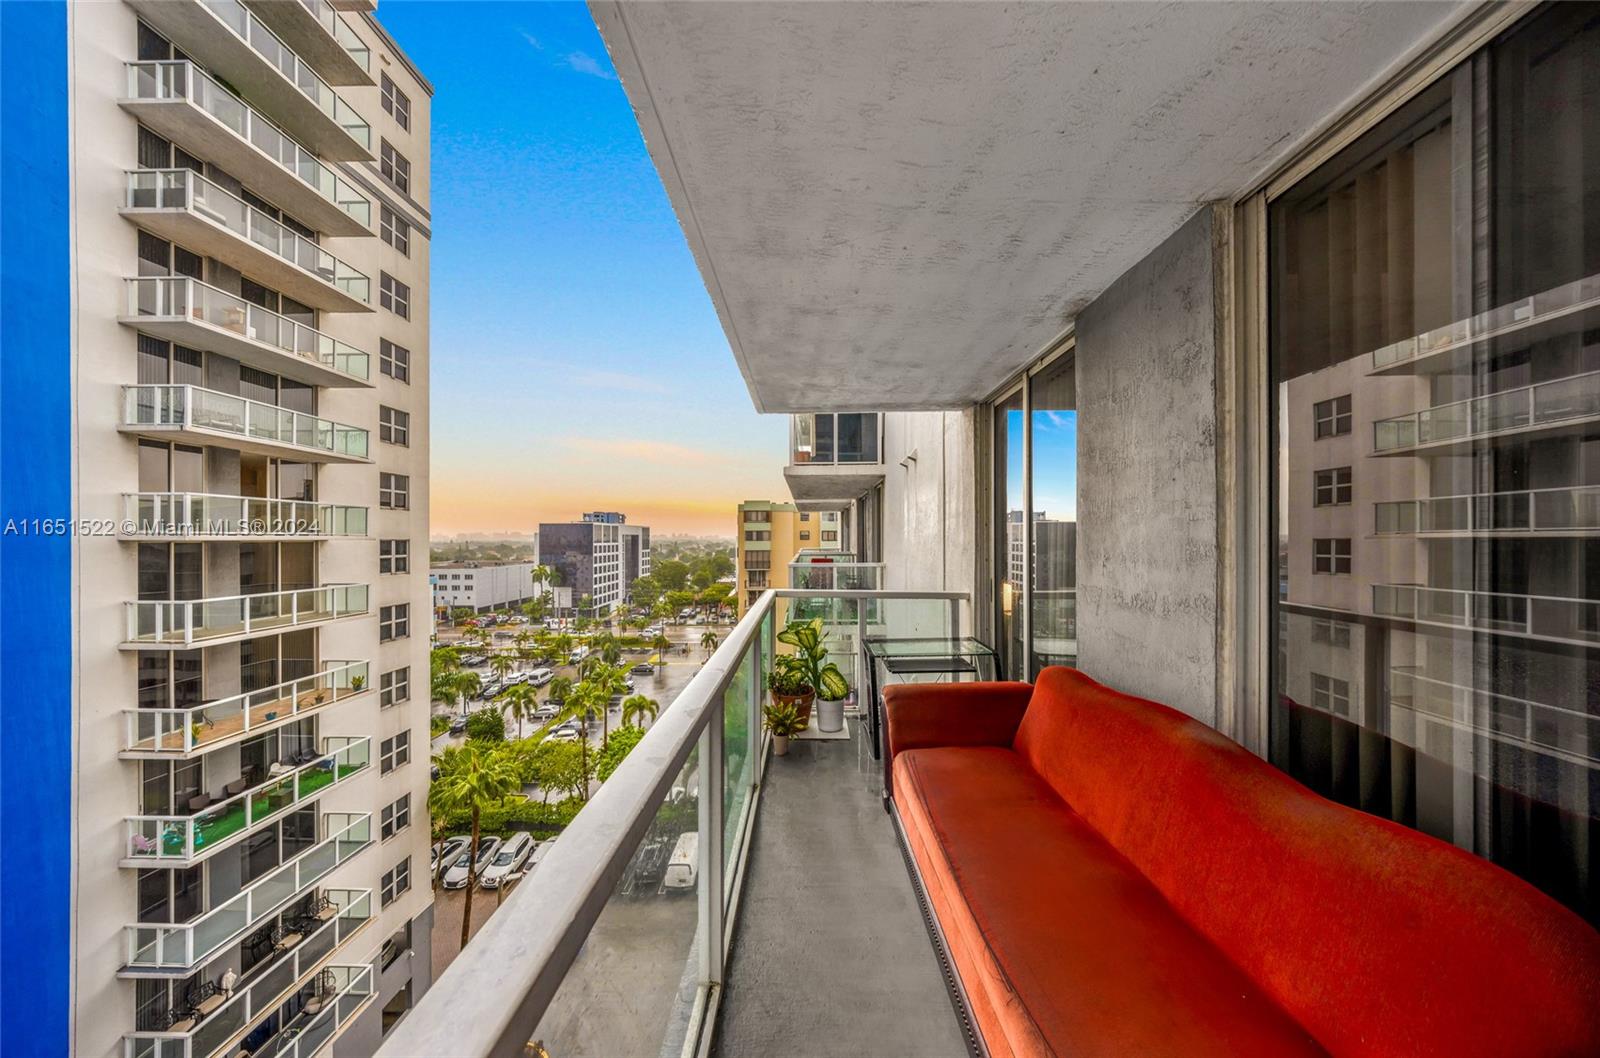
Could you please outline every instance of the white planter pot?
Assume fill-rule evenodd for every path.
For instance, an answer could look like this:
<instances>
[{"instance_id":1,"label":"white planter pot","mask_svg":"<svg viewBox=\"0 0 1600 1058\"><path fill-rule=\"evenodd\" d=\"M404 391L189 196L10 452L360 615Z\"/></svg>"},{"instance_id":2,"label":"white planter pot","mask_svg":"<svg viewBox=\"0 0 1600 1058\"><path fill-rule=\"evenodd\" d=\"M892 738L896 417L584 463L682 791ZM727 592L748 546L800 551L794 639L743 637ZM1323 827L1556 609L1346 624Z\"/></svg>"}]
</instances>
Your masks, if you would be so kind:
<instances>
[{"instance_id":1,"label":"white planter pot","mask_svg":"<svg viewBox=\"0 0 1600 1058\"><path fill-rule=\"evenodd\" d=\"M788 736L780 736L774 735L772 739L774 756L787 756L789 740Z\"/></svg>"},{"instance_id":2,"label":"white planter pot","mask_svg":"<svg viewBox=\"0 0 1600 1058\"><path fill-rule=\"evenodd\" d=\"M844 700L830 701L818 698L815 704L817 712L817 726L820 731L830 733L839 731L843 728L844 720Z\"/></svg>"}]
</instances>

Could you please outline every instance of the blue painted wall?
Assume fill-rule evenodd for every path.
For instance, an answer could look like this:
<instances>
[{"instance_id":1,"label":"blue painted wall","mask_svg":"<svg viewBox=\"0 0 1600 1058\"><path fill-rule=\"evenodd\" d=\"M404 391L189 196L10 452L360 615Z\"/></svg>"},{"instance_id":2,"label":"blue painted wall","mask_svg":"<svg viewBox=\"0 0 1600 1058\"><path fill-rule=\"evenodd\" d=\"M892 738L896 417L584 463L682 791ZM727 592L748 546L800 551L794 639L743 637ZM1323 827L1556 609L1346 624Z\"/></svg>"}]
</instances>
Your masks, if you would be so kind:
<instances>
[{"instance_id":1,"label":"blue painted wall","mask_svg":"<svg viewBox=\"0 0 1600 1058\"><path fill-rule=\"evenodd\" d=\"M71 933L72 543L69 535L32 535L32 519L71 519L71 395L67 12L63 1L0 2L0 527L15 524L0 537L0 1056L59 1056L68 1053Z\"/></svg>"}]
</instances>

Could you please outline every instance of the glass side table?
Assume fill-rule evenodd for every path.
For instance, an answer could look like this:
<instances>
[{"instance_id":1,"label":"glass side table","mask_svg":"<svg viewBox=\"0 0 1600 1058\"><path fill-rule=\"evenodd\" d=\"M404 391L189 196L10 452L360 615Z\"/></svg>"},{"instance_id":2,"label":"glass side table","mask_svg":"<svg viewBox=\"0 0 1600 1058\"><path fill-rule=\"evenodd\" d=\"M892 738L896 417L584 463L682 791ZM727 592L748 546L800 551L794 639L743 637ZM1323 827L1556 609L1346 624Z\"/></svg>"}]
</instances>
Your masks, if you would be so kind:
<instances>
[{"instance_id":1,"label":"glass side table","mask_svg":"<svg viewBox=\"0 0 1600 1058\"><path fill-rule=\"evenodd\" d=\"M861 643L863 670L867 679L865 701L870 750L874 759L883 761L883 788L885 795L888 788L885 717L882 706L882 694L885 687L897 683L928 683L990 681L997 679L998 659L995 650L974 637L931 637L899 638L883 636L865 636Z\"/></svg>"}]
</instances>

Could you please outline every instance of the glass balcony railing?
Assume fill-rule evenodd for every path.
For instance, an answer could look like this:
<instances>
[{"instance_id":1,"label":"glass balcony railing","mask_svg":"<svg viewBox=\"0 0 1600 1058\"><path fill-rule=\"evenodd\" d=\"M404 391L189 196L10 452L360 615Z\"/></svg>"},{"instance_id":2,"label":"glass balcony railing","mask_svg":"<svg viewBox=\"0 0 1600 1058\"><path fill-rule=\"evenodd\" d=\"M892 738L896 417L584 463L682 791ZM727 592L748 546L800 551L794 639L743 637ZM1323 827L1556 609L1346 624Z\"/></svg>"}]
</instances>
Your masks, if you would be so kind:
<instances>
[{"instance_id":1,"label":"glass balcony railing","mask_svg":"<svg viewBox=\"0 0 1600 1058\"><path fill-rule=\"evenodd\" d=\"M1434 588L1418 585L1396 584L1376 584L1372 586L1374 614L1428 623L1509 633L1565 641L1600 642L1600 600L1511 593Z\"/></svg>"},{"instance_id":2,"label":"glass balcony railing","mask_svg":"<svg viewBox=\"0 0 1600 1058\"><path fill-rule=\"evenodd\" d=\"M306 413L190 385L125 385L124 425L137 428L193 429L286 445L310 452L317 452L356 459L368 457L368 431Z\"/></svg>"},{"instance_id":3,"label":"glass balcony railing","mask_svg":"<svg viewBox=\"0 0 1600 1058\"><path fill-rule=\"evenodd\" d=\"M156 753L186 754L293 720L320 708L372 689L367 661L329 662L324 671L188 708L176 709L125 709L125 751L139 754Z\"/></svg>"},{"instance_id":4,"label":"glass balcony railing","mask_svg":"<svg viewBox=\"0 0 1600 1058\"><path fill-rule=\"evenodd\" d=\"M370 380L370 355L309 326L249 302L239 296L185 276L126 278L128 318L174 319L207 324L281 352L363 381Z\"/></svg>"},{"instance_id":5,"label":"glass balcony railing","mask_svg":"<svg viewBox=\"0 0 1600 1058\"><path fill-rule=\"evenodd\" d=\"M370 737L324 739L325 754L305 764L283 770L255 786L186 816L131 816L126 819L126 845L123 858L143 864L174 866L187 864L212 853L255 828L274 819L366 769L370 763Z\"/></svg>"},{"instance_id":6,"label":"glass balcony railing","mask_svg":"<svg viewBox=\"0 0 1600 1058\"><path fill-rule=\"evenodd\" d=\"M825 465L876 464L881 463L881 419L878 413L820 413L791 415L790 465Z\"/></svg>"},{"instance_id":7,"label":"glass balcony railing","mask_svg":"<svg viewBox=\"0 0 1600 1058\"><path fill-rule=\"evenodd\" d=\"M231 998L210 1013L160 1032L135 1032L124 1037L123 1058L212 1058L250 1025L269 1014L304 984L316 966L371 920L373 909L371 889L330 889L326 891L326 908L302 922L287 925L294 930L292 945L271 956L237 984Z\"/></svg>"},{"instance_id":8,"label":"glass balcony railing","mask_svg":"<svg viewBox=\"0 0 1600 1058\"><path fill-rule=\"evenodd\" d=\"M211 910L186 923L139 923L125 926L127 965L135 969L185 969L200 965L213 954L302 895L334 869L372 844L371 813L324 813L322 820L325 838Z\"/></svg>"},{"instance_id":9,"label":"glass balcony railing","mask_svg":"<svg viewBox=\"0 0 1600 1058\"><path fill-rule=\"evenodd\" d=\"M144 600L127 603L127 643L140 644L189 645L226 637L249 636L369 613L369 587L364 584L338 584L318 587L190 600Z\"/></svg>"},{"instance_id":10,"label":"glass balcony railing","mask_svg":"<svg viewBox=\"0 0 1600 1058\"><path fill-rule=\"evenodd\" d=\"M272 66L303 95L366 151L372 151L371 126L356 111L248 8L237 0L198 0L198 2L266 62Z\"/></svg>"},{"instance_id":11,"label":"glass balcony railing","mask_svg":"<svg viewBox=\"0 0 1600 1058\"><path fill-rule=\"evenodd\" d=\"M953 592L813 592L782 590L764 592L647 732L639 749L627 757L541 861L537 888L513 894L383 1042L380 1058L446 1053L467 1058L520 1052L529 1039L539 1039L550 1054L706 1053L717 1019L706 1015L725 978L728 925L747 873L743 868L756 808L773 795L762 782L769 742L761 725L766 679L780 646L775 634L803 606L827 611L829 657L842 663L856 650L834 630L858 622L874 635L958 637L967 596ZM676 851L694 864L685 875L663 873ZM629 966L629 988L617 989L614 967ZM881 763L863 768L881 784Z\"/></svg>"},{"instance_id":12,"label":"glass balcony railing","mask_svg":"<svg viewBox=\"0 0 1600 1058\"><path fill-rule=\"evenodd\" d=\"M214 494L175 492L124 493L124 514L121 532L125 536L185 538L194 537L232 537L251 538L274 537L318 538L367 535L368 508L306 501Z\"/></svg>"},{"instance_id":13,"label":"glass balcony railing","mask_svg":"<svg viewBox=\"0 0 1600 1058\"><path fill-rule=\"evenodd\" d=\"M136 101L187 100L271 158L279 167L366 228L372 228L372 202L307 150L190 62L165 60L127 63L129 97Z\"/></svg>"},{"instance_id":14,"label":"glass balcony railing","mask_svg":"<svg viewBox=\"0 0 1600 1058\"><path fill-rule=\"evenodd\" d=\"M821 561L823 562L797 562L789 564L789 585L792 589L821 591L840 590L876 590L883 587L884 563L870 563Z\"/></svg>"},{"instance_id":15,"label":"glass balcony railing","mask_svg":"<svg viewBox=\"0 0 1600 1058\"><path fill-rule=\"evenodd\" d=\"M371 278L333 256L318 244L278 222L214 182L187 168L132 170L128 174L126 205L128 209L185 211L196 214L365 304L371 301Z\"/></svg>"},{"instance_id":16,"label":"glass balcony railing","mask_svg":"<svg viewBox=\"0 0 1600 1058\"><path fill-rule=\"evenodd\" d=\"M1375 503L1374 508L1375 533L1382 534L1473 533L1500 532L1557 533L1600 529L1600 486L1577 486L1573 487L1457 495Z\"/></svg>"},{"instance_id":17,"label":"glass balcony railing","mask_svg":"<svg viewBox=\"0 0 1600 1058\"><path fill-rule=\"evenodd\" d=\"M362 70L371 75L371 50L354 30L327 0L297 0L351 57Z\"/></svg>"},{"instance_id":18,"label":"glass balcony railing","mask_svg":"<svg viewBox=\"0 0 1600 1058\"><path fill-rule=\"evenodd\" d=\"M314 983L311 994L302 1005L298 1013L288 1018L279 1032L251 1053L251 1058L313 1058L354 1019L375 996L373 971L370 965L348 966L336 965L325 968Z\"/></svg>"},{"instance_id":19,"label":"glass balcony railing","mask_svg":"<svg viewBox=\"0 0 1600 1058\"><path fill-rule=\"evenodd\" d=\"M1591 275L1402 340L1374 350L1371 355L1373 370L1378 371L1396 365L1455 352L1492 340L1521 335L1533 341L1545 325L1553 324L1582 329L1582 324L1569 318L1575 314L1600 309L1600 275Z\"/></svg>"},{"instance_id":20,"label":"glass balcony railing","mask_svg":"<svg viewBox=\"0 0 1600 1058\"><path fill-rule=\"evenodd\" d=\"M1572 420L1600 416L1600 372L1590 372L1425 409L1374 423L1375 452L1383 453L1449 441L1464 440Z\"/></svg>"},{"instance_id":21,"label":"glass balcony railing","mask_svg":"<svg viewBox=\"0 0 1600 1058\"><path fill-rule=\"evenodd\" d=\"M1429 677L1412 665L1390 670L1389 704L1455 728L1585 764L1600 762L1600 717L1560 706L1494 693Z\"/></svg>"}]
</instances>

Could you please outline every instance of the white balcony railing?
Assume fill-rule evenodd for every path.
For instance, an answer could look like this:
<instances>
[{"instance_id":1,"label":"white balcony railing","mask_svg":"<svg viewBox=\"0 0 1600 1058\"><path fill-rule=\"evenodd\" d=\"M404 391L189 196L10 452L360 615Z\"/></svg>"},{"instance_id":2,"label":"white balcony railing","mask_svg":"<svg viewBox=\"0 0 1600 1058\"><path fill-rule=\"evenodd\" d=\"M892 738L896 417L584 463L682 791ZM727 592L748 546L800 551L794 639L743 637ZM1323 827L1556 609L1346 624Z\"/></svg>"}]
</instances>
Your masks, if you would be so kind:
<instances>
[{"instance_id":1,"label":"white balcony railing","mask_svg":"<svg viewBox=\"0 0 1600 1058\"><path fill-rule=\"evenodd\" d=\"M882 419L878 413L818 413L791 415L790 465L872 465L881 463L882 443Z\"/></svg>"},{"instance_id":2,"label":"white balcony railing","mask_svg":"<svg viewBox=\"0 0 1600 1058\"><path fill-rule=\"evenodd\" d=\"M303 986L314 968L372 919L372 890L331 889L326 892L331 916L298 940L292 948L270 957L264 967L256 967L237 985L230 999L188 1029L130 1033L124 1037L123 1058L213 1058L235 1037L276 1009L295 990Z\"/></svg>"},{"instance_id":3,"label":"white balcony railing","mask_svg":"<svg viewBox=\"0 0 1600 1058\"><path fill-rule=\"evenodd\" d=\"M371 50L354 30L327 0L297 0L354 61L364 71L371 74Z\"/></svg>"},{"instance_id":4,"label":"white balcony railing","mask_svg":"<svg viewBox=\"0 0 1600 1058\"><path fill-rule=\"evenodd\" d=\"M325 753L314 760L270 776L261 783L189 815L140 815L127 817L124 859L131 865L184 866L226 847L252 831L365 770L371 763L370 737L355 737L331 737L324 740Z\"/></svg>"},{"instance_id":5,"label":"white balcony railing","mask_svg":"<svg viewBox=\"0 0 1600 1058\"><path fill-rule=\"evenodd\" d=\"M794 562L789 565L789 587L793 589L819 591L846 590L876 590L883 587L884 563L869 563L820 561L816 562Z\"/></svg>"},{"instance_id":6,"label":"white balcony railing","mask_svg":"<svg viewBox=\"0 0 1600 1058\"><path fill-rule=\"evenodd\" d=\"M1375 503L1374 508L1375 532L1382 535L1403 534L1510 532L1549 533L1600 530L1600 486L1577 486L1573 487L1455 495Z\"/></svg>"},{"instance_id":7,"label":"white balcony railing","mask_svg":"<svg viewBox=\"0 0 1600 1058\"><path fill-rule=\"evenodd\" d=\"M143 600L126 603L128 644L190 645L220 638L250 636L369 613L369 590L366 584L341 584L309 588L188 600Z\"/></svg>"},{"instance_id":8,"label":"white balcony railing","mask_svg":"<svg viewBox=\"0 0 1600 1058\"><path fill-rule=\"evenodd\" d=\"M316 993L316 1004L307 1003L298 1014L289 1019L279 1033L251 1052L251 1058L312 1058L345 1029L375 996L372 965L344 966L327 966L320 976L326 979L326 988Z\"/></svg>"},{"instance_id":9,"label":"white balcony railing","mask_svg":"<svg viewBox=\"0 0 1600 1058\"><path fill-rule=\"evenodd\" d=\"M1575 314L1600 308L1600 275L1591 275L1417 335L1411 336L1373 351L1371 357L1373 370L1378 371L1398 365L1455 352L1480 343L1538 330L1551 324L1582 331L1583 325L1567 318Z\"/></svg>"},{"instance_id":10,"label":"white balcony railing","mask_svg":"<svg viewBox=\"0 0 1600 1058\"><path fill-rule=\"evenodd\" d=\"M329 504L311 501L186 492L124 493L123 536L172 538L219 537L261 538L268 537L323 538L367 535L368 509L364 507Z\"/></svg>"},{"instance_id":11,"label":"white balcony railing","mask_svg":"<svg viewBox=\"0 0 1600 1058\"><path fill-rule=\"evenodd\" d=\"M1600 761L1600 716L1541 702L1490 692L1429 677L1416 668L1407 666L1391 670L1389 704L1411 711L1457 730L1483 735L1539 752L1590 765Z\"/></svg>"},{"instance_id":12,"label":"white balcony railing","mask_svg":"<svg viewBox=\"0 0 1600 1058\"><path fill-rule=\"evenodd\" d=\"M129 98L135 101L185 100L200 109L270 158L277 166L356 221L362 228L372 228L372 202L310 152L189 61L160 60L127 63Z\"/></svg>"},{"instance_id":13,"label":"white balcony railing","mask_svg":"<svg viewBox=\"0 0 1600 1058\"><path fill-rule=\"evenodd\" d=\"M258 731L281 725L323 707L372 689L367 661L330 662L325 670L313 674L188 708L170 709L125 709L125 751L142 755L160 753L187 754Z\"/></svg>"},{"instance_id":14,"label":"white balcony railing","mask_svg":"<svg viewBox=\"0 0 1600 1058\"><path fill-rule=\"evenodd\" d=\"M367 275L341 261L312 240L291 229L200 174L186 168L133 170L127 173L126 207L131 210L173 210L190 212L277 257L284 262L336 288L360 302L371 304L371 280Z\"/></svg>"},{"instance_id":15,"label":"white balcony railing","mask_svg":"<svg viewBox=\"0 0 1600 1058\"><path fill-rule=\"evenodd\" d=\"M1420 585L1378 584L1372 585L1374 614L1432 624L1516 634L1545 639L1600 643L1600 601L1576 598L1497 592L1434 588Z\"/></svg>"},{"instance_id":16,"label":"white balcony railing","mask_svg":"<svg viewBox=\"0 0 1600 1058\"><path fill-rule=\"evenodd\" d=\"M334 869L372 844L371 813L325 813L322 818L325 838L211 910L186 923L138 923L125 926L127 965L132 970L193 968L309 890Z\"/></svg>"},{"instance_id":17,"label":"white balcony railing","mask_svg":"<svg viewBox=\"0 0 1600 1058\"><path fill-rule=\"evenodd\" d=\"M613 967L621 959L638 968L627 990L627 1011L650 1010L641 1031L663 1033L659 1054L706 1054L727 953L727 919L736 903L768 747L761 723L766 677L776 652L775 633L801 602L836 610L826 622L839 627L871 618L870 632L901 636L958 636L966 595L954 592L810 592L783 590L763 593L559 838L539 867L539 884L518 887L379 1048L380 1058L446 1053L467 1058L521 1054L529 1039L542 1038L551 1053L578 1053L584 1043L541 1032L541 1019L559 994L584 1007L576 1023L612 1016L605 997L617 994ZM637 895L655 895L659 874L641 883L641 863L674 847L685 834L697 834L696 904L685 900L664 922L668 934L652 934L650 944L621 951L613 938L592 934L608 907L637 922ZM658 1051L653 1038L640 1050ZM621 931L636 938L636 926Z\"/></svg>"},{"instance_id":18,"label":"white balcony railing","mask_svg":"<svg viewBox=\"0 0 1600 1058\"><path fill-rule=\"evenodd\" d=\"M241 338L362 381L370 380L370 355L305 324L246 301L239 296L185 276L126 278L128 320L175 320L198 323L224 330Z\"/></svg>"},{"instance_id":19,"label":"white balcony railing","mask_svg":"<svg viewBox=\"0 0 1600 1058\"><path fill-rule=\"evenodd\" d=\"M1374 447L1380 454L1451 441L1461 441L1600 415L1600 372L1590 372L1428 408L1374 423Z\"/></svg>"},{"instance_id":20,"label":"white balcony railing","mask_svg":"<svg viewBox=\"0 0 1600 1058\"><path fill-rule=\"evenodd\" d=\"M353 459L367 459L369 447L368 430L335 422L311 414L190 385L124 385L124 423L127 427L155 429L191 429L290 446L311 453L320 453Z\"/></svg>"}]
</instances>

